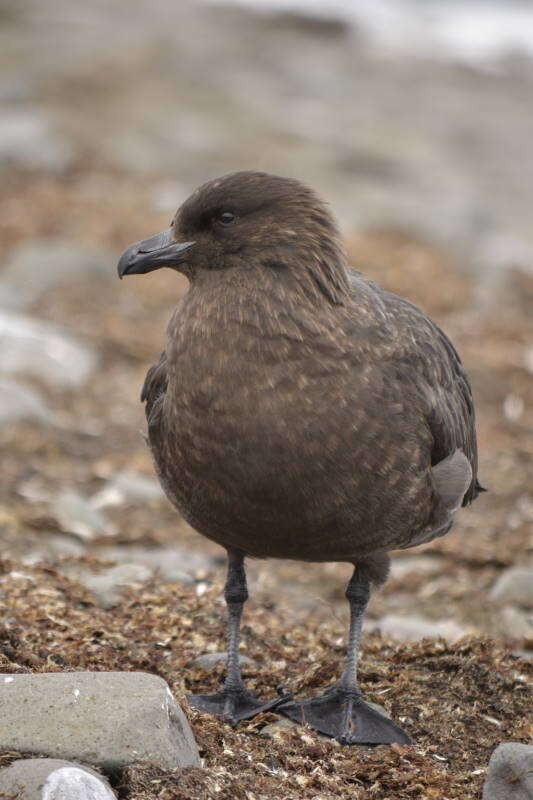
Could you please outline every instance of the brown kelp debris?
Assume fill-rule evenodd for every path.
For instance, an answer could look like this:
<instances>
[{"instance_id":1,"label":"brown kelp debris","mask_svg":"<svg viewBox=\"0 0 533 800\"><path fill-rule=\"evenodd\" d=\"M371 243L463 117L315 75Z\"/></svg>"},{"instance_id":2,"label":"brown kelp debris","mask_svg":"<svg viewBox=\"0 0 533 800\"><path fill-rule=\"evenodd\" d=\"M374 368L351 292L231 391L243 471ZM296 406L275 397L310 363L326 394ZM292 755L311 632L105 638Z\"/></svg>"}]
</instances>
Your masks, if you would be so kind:
<instances>
[{"instance_id":1,"label":"brown kelp debris","mask_svg":"<svg viewBox=\"0 0 533 800\"><path fill-rule=\"evenodd\" d=\"M395 644L373 633L364 637L360 682L369 699L380 704L401 721L416 743L412 746L343 747L303 727L275 726L262 731L280 718L266 713L233 729L218 719L195 712L186 705L185 692L216 688L223 666L207 671L192 665L194 657L210 648L224 649L220 585L199 593L195 587L152 581L126 594L124 603L109 611L92 604L88 592L58 569L24 565L5 559L0 562L0 671L5 672L33 672L71 670L145 670L164 677L189 715L205 766L167 773L147 765L131 765L118 781L120 797L132 800L204 800L234 798L261 800L275 796L291 798L429 798L465 800L479 796L486 764L494 747L502 740L527 740L531 696L528 686L532 665L510 654L490 640L468 637L450 646L442 640L426 640L413 644ZM246 665L247 682L261 696L267 696L275 683L303 693L324 689L340 671L342 622L333 618L327 634L310 624L305 632L294 630L292 620L281 606L273 610L251 602L244 628L244 649L257 665ZM5 764L15 755L3 753Z\"/></svg>"}]
</instances>

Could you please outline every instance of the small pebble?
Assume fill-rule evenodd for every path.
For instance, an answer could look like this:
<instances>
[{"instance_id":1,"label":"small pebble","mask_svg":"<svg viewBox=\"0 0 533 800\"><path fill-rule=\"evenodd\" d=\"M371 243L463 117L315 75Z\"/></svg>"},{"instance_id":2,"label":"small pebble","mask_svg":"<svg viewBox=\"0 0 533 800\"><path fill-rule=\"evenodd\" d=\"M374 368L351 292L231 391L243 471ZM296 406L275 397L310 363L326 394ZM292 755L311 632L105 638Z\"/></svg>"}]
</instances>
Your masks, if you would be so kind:
<instances>
[{"instance_id":1,"label":"small pebble","mask_svg":"<svg viewBox=\"0 0 533 800\"><path fill-rule=\"evenodd\" d=\"M400 580L409 575L416 574L428 574L436 572L442 567L442 559L434 556L407 556L409 557L398 558L391 561L391 578Z\"/></svg>"},{"instance_id":2,"label":"small pebble","mask_svg":"<svg viewBox=\"0 0 533 800\"><path fill-rule=\"evenodd\" d=\"M103 508L109 506L117 506L129 502L147 502L163 498L163 492L158 481L141 473L130 471L125 471L117 474L91 501L94 508Z\"/></svg>"},{"instance_id":3,"label":"small pebble","mask_svg":"<svg viewBox=\"0 0 533 800\"><path fill-rule=\"evenodd\" d=\"M103 514L91 504L90 500L75 491L64 491L59 494L52 504L51 511L64 531L76 535L85 540L90 540L98 536L109 536L117 534L115 526L107 520Z\"/></svg>"},{"instance_id":4,"label":"small pebble","mask_svg":"<svg viewBox=\"0 0 533 800\"><path fill-rule=\"evenodd\" d=\"M133 563L123 563L112 567L102 569L98 572L75 565L64 565L63 570L70 577L75 579L93 593L99 605L105 608L110 608L120 604L122 597L122 592L125 588L141 584L153 577L153 570L141 564Z\"/></svg>"},{"instance_id":5,"label":"small pebble","mask_svg":"<svg viewBox=\"0 0 533 800\"><path fill-rule=\"evenodd\" d=\"M227 659L227 652L215 652L211 653L207 653L199 655L194 659L193 664L204 669L211 669L215 666L221 663L226 663ZM239 654L239 664L242 666L256 666L256 662L254 660L243 654Z\"/></svg>"},{"instance_id":6,"label":"small pebble","mask_svg":"<svg viewBox=\"0 0 533 800\"><path fill-rule=\"evenodd\" d=\"M20 385L19 383L9 379L0 379L0 427L24 419L47 425L51 424L54 420L54 416L42 397L33 389Z\"/></svg>"},{"instance_id":7,"label":"small pebble","mask_svg":"<svg viewBox=\"0 0 533 800\"><path fill-rule=\"evenodd\" d=\"M52 388L64 389L80 387L97 366L97 355L92 349L78 341L65 331L50 323L33 318L0 310L0 373L11 375L20 374L29 375L42 381Z\"/></svg>"},{"instance_id":8,"label":"small pebble","mask_svg":"<svg viewBox=\"0 0 533 800\"><path fill-rule=\"evenodd\" d=\"M48 237L44 239L33 239L22 243L11 250L2 269L0 280L0 304L11 309L26 307L37 300L45 291L62 284L71 284L77 280L86 280L90 277L101 279L109 275L109 265L114 259L114 254L85 247L79 240L75 241L58 237Z\"/></svg>"},{"instance_id":9,"label":"small pebble","mask_svg":"<svg viewBox=\"0 0 533 800\"><path fill-rule=\"evenodd\" d=\"M496 581L490 593L490 597L493 602L503 604L514 604L528 608L533 608L533 569L515 566L508 568L502 572Z\"/></svg>"},{"instance_id":10,"label":"small pebble","mask_svg":"<svg viewBox=\"0 0 533 800\"><path fill-rule=\"evenodd\" d=\"M426 638L443 638L451 642L457 641L468 632L452 620L432 620L413 615L408 616L389 614L365 627L370 630L380 630L383 634L388 635L400 640L411 641L416 641Z\"/></svg>"},{"instance_id":11,"label":"small pebble","mask_svg":"<svg viewBox=\"0 0 533 800\"><path fill-rule=\"evenodd\" d=\"M533 611L528 612L513 606L506 606L500 612L498 623L498 627L501 635L508 639L522 639L533 642Z\"/></svg>"},{"instance_id":12,"label":"small pebble","mask_svg":"<svg viewBox=\"0 0 533 800\"><path fill-rule=\"evenodd\" d=\"M197 577L203 577L214 569L215 563L213 559L205 556L200 553L176 546L172 547L157 547L145 548L128 546L112 547L105 554L102 550L102 555L121 563L125 561L141 564L153 570L158 577L166 581L190 584L194 582Z\"/></svg>"},{"instance_id":13,"label":"small pebble","mask_svg":"<svg viewBox=\"0 0 533 800\"><path fill-rule=\"evenodd\" d=\"M36 107L31 108L6 107L2 108L2 124L0 132L0 171L15 165L24 169L41 169L54 173L62 173L73 163L74 155L70 142L57 130L52 117Z\"/></svg>"},{"instance_id":14,"label":"small pebble","mask_svg":"<svg viewBox=\"0 0 533 800\"><path fill-rule=\"evenodd\" d=\"M261 729L260 734L261 736L272 739L276 739L276 735L283 730L294 728L299 728L300 731L304 730L300 724L287 718L282 718L268 725ZM336 741L323 734L313 731L313 734L319 741L328 742Z\"/></svg>"}]
</instances>

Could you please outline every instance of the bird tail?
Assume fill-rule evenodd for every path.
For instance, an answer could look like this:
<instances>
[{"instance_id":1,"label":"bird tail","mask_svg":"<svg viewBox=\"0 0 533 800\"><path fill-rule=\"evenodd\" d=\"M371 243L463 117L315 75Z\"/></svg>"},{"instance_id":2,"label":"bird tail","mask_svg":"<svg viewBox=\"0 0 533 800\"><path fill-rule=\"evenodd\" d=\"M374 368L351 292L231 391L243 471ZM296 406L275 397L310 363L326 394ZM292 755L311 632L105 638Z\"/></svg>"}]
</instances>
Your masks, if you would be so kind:
<instances>
[{"instance_id":1,"label":"bird tail","mask_svg":"<svg viewBox=\"0 0 533 800\"><path fill-rule=\"evenodd\" d=\"M453 515L461 505L464 497L472 481L472 469L468 459L461 449L457 449L455 452L435 465L431 470L434 488L437 500L437 510L442 514Z\"/></svg>"},{"instance_id":2,"label":"bird tail","mask_svg":"<svg viewBox=\"0 0 533 800\"><path fill-rule=\"evenodd\" d=\"M472 469L468 459L461 449L457 449L454 453L444 459L434 466L431 471L434 493L434 502L432 515L428 525L411 538L405 547L413 547L430 541L447 533L452 526L455 513L461 506L465 495L472 481Z\"/></svg>"}]
</instances>

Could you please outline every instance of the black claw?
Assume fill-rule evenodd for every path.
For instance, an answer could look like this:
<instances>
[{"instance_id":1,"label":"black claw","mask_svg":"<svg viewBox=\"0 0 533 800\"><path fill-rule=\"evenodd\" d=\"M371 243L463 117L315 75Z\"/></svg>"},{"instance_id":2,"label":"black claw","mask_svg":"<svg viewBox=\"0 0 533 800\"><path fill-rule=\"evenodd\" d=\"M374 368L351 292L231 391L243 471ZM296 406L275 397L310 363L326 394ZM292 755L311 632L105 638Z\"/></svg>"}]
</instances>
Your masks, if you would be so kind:
<instances>
[{"instance_id":1,"label":"black claw","mask_svg":"<svg viewBox=\"0 0 533 800\"><path fill-rule=\"evenodd\" d=\"M294 696L292 692L286 690L284 686L281 684L276 687L276 690L279 696L279 703L278 708L284 703L288 702L292 702L294 700Z\"/></svg>"}]
</instances>

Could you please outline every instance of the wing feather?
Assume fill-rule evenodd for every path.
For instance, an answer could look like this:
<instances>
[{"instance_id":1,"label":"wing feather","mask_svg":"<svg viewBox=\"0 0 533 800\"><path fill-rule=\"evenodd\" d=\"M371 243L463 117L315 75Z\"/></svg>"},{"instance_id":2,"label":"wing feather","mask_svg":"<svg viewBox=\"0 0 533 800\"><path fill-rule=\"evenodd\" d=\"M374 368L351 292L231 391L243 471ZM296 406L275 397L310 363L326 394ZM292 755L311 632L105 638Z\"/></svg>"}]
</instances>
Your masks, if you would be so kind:
<instances>
[{"instance_id":1,"label":"wing feather","mask_svg":"<svg viewBox=\"0 0 533 800\"><path fill-rule=\"evenodd\" d=\"M141 402L145 402L145 411L149 429L154 425L158 417L167 388L168 384L167 365L166 353L163 351L158 362L150 367L147 373L141 392Z\"/></svg>"},{"instance_id":2,"label":"wing feather","mask_svg":"<svg viewBox=\"0 0 533 800\"><path fill-rule=\"evenodd\" d=\"M423 403L427 422L433 438L431 461L432 467L460 450L466 455L472 470L472 479L463 499L463 505L467 505L483 490L477 479L478 464L474 405L470 384L460 358L453 344L441 329L417 307L405 299L388 292L375 284L368 282L379 295L395 335L392 356L399 379L415 381L418 389L424 394Z\"/></svg>"}]
</instances>

